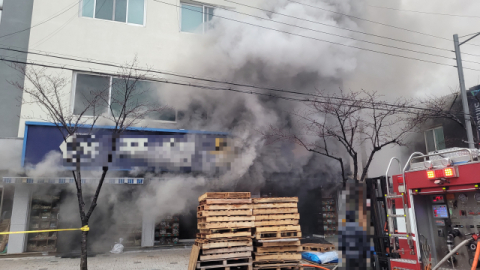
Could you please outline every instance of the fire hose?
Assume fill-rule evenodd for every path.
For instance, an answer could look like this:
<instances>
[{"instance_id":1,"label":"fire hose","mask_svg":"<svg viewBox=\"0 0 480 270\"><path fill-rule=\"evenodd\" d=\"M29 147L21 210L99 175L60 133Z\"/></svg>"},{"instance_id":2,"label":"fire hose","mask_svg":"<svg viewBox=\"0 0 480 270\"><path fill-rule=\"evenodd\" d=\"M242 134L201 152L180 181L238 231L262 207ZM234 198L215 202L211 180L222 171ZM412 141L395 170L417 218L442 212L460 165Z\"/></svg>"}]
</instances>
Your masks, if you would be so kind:
<instances>
[{"instance_id":1,"label":"fire hose","mask_svg":"<svg viewBox=\"0 0 480 270\"><path fill-rule=\"evenodd\" d=\"M474 260L472 264L472 268L470 269L475 270L477 267L477 265L480 254L480 238L477 242L477 246L475 254Z\"/></svg>"},{"instance_id":2,"label":"fire hose","mask_svg":"<svg viewBox=\"0 0 480 270\"><path fill-rule=\"evenodd\" d=\"M473 240L473 239L470 238L463 241L454 248L431 270L435 270L439 268L440 266L441 265L456 253L458 250L469 242ZM478 248L477 249L478 251Z\"/></svg>"},{"instance_id":3,"label":"fire hose","mask_svg":"<svg viewBox=\"0 0 480 270\"><path fill-rule=\"evenodd\" d=\"M330 269L323 267L315 265L303 264L300 265L306 267L320 268L318 269L330 270Z\"/></svg>"}]
</instances>

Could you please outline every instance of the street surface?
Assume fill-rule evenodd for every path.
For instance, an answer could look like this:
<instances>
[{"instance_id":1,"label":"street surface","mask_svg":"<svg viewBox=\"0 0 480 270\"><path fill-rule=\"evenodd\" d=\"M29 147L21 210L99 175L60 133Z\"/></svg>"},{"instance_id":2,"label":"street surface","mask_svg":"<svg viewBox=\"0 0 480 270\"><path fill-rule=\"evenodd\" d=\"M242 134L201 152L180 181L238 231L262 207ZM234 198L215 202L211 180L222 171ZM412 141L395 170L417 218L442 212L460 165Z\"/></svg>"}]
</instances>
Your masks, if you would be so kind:
<instances>
[{"instance_id":1,"label":"street surface","mask_svg":"<svg viewBox=\"0 0 480 270\"><path fill-rule=\"evenodd\" d=\"M128 252L121 254L103 254L88 258L88 266L89 270L130 270L134 269L143 270L183 270L187 269L188 265L191 247L184 249L166 249L136 252ZM69 259L65 259L49 256L43 257L4 258L3 260L0 256L0 270L78 270L80 258Z\"/></svg>"}]
</instances>

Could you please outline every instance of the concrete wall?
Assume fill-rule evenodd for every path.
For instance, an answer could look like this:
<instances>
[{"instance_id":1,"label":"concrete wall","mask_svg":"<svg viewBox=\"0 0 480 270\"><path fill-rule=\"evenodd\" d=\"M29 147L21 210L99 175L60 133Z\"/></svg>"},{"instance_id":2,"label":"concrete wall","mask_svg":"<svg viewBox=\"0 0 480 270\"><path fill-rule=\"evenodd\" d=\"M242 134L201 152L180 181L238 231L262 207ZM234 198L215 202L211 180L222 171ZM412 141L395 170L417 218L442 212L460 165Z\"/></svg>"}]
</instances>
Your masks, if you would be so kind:
<instances>
[{"instance_id":1,"label":"concrete wall","mask_svg":"<svg viewBox=\"0 0 480 270\"><path fill-rule=\"evenodd\" d=\"M155 217L151 215L144 214L142 218L142 233L141 246L144 247L149 247L154 246L155 234Z\"/></svg>"},{"instance_id":2,"label":"concrete wall","mask_svg":"<svg viewBox=\"0 0 480 270\"><path fill-rule=\"evenodd\" d=\"M28 48L30 30L17 33L15 32L27 29L31 26L31 17L33 5L33 0L3 0L3 11L1 11L0 24L0 47L16 47L16 49L24 49ZM21 105L22 91L11 85L8 81L17 81L23 85L23 79L16 70L12 69L7 62L0 61L0 118L0 137L16 137L18 132L20 111ZM27 58L26 54L12 52L0 49L0 57L8 59L13 59L24 62ZM12 33L16 33L11 35L5 36Z\"/></svg>"},{"instance_id":3,"label":"concrete wall","mask_svg":"<svg viewBox=\"0 0 480 270\"><path fill-rule=\"evenodd\" d=\"M15 185L15 191L13 201L12 213L10 227L10 231L24 231L28 230L28 219L30 210L31 194L30 187L26 185ZM25 251L26 247L27 234L13 234L9 236L9 240L7 253L10 254L22 253Z\"/></svg>"},{"instance_id":4,"label":"concrete wall","mask_svg":"<svg viewBox=\"0 0 480 270\"><path fill-rule=\"evenodd\" d=\"M148 66L154 69L181 72L181 67L177 66L178 58L187 54L189 46L201 46L206 40L205 35L180 32L180 9L175 6L168 5L151 0L145 0L145 25L141 26L106 20L84 17L80 16L80 6L76 6L57 17L31 30L29 50L38 50L71 56L93 59L97 61L124 64L132 61L136 55L139 66ZM63 9L68 5L62 0L36 0L33 9L32 24L37 24L57 14L59 10ZM76 62L29 54L28 61L46 62L69 67L73 66L79 70L87 70L91 68L103 72L118 72L119 68L110 68L89 63ZM25 121L32 120L41 121L46 118L44 112L36 105L23 105L21 113L22 117L18 131L18 136L23 137ZM63 102L70 105L70 110L73 112L72 83L64 88ZM158 122L153 121L142 125L154 128L178 128L175 123ZM47 70L71 81L73 72L69 70L52 70ZM221 0L203 0L205 4L225 6L229 3ZM180 0L166 0L164 1L174 5L180 5ZM246 10L238 9L243 12L251 12L251 9ZM25 95L24 100L29 102L29 97Z\"/></svg>"}]
</instances>

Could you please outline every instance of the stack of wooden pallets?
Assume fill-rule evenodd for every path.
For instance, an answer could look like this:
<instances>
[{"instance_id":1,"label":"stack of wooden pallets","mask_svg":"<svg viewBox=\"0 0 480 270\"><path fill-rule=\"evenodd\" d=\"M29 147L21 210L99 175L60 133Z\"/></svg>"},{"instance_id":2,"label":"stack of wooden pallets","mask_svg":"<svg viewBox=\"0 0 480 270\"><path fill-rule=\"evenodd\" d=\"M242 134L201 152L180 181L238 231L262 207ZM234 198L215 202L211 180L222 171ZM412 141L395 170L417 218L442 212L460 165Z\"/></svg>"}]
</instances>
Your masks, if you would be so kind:
<instances>
[{"instance_id":1,"label":"stack of wooden pallets","mask_svg":"<svg viewBox=\"0 0 480 270\"><path fill-rule=\"evenodd\" d=\"M252 270L252 253L253 249L252 240L252 230L254 226L254 221L251 196L249 192L209 192L199 197L199 204L197 214L199 232L192 252L189 269L195 269L206 270L210 269L227 270L233 269L244 270Z\"/></svg>"},{"instance_id":2,"label":"stack of wooden pallets","mask_svg":"<svg viewBox=\"0 0 480 270\"><path fill-rule=\"evenodd\" d=\"M302 244L303 251L307 251L322 252L334 251L335 250L335 246L332 244L313 243L304 243L306 244Z\"/></svg>"},{"instance_id":3,"label":"stack of wooden pallets","mask_svg":"<svg viewBox=\"0 0 480 270\"><path fill-rule=\"evenodd\" d=\"M300 241L301 236L301 231L299 223L299 217L297 205L298 201L298 197L280 197L276 198L253 198L253 214L255 218L255 240L254 269L268 270L289 269L303 269L299 265L301 258L302 247Z\"/></svg>"}]
</instances>

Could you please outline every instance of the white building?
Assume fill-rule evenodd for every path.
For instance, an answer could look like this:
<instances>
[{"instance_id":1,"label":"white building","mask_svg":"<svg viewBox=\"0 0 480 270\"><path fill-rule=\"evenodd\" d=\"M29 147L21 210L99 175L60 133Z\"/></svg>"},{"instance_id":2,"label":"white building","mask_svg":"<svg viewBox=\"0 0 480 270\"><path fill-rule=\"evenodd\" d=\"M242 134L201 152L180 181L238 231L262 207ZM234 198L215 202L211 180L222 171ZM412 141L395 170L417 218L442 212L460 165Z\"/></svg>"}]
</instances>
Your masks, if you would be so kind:
<instances>
[{"instance_id":1,"label":"white building","mask_svg":"<svg viewBox=\"0 0 480 270\"><path fill-rule=\"evenodd\" d=\"M176 62L179 57L185 57L190 48L207 41L203 34L210 27L205 22L210 21L215 8L230 8L245 12L252 12L222 0L189 1L171 0L85 0L76 1L50 0L4 0L1 5L0 38L0 96L0 111L2 115L0 119L0 145L4 149L8 148L13 155L1 154L0 158L8 160L10 165L0 165L0 176L4 177L0 185L0 220L10 220L10 231L25 231L33 228L33 203L35 192L41 189L54 189L48 180L40 180L13 173L10 169L36 163L57 146L52 145L54 128L45 121L48 117L38 104L27 103L32 99L11 85L12 79L27 88L33 86L11 67L10 60L46 65L45 72L65 79L69 82L63 86L61 100L72 114L82 110L82 97L89 94L89 87L106 87L111 94L115 89L115 75L121 65L132 62L136 56L138 66L181 73L182 69ZM181 124L178 113L174 108L144 123L152 134L187 134L189 127ZM8 254L35 251L29 248L31 237L26 234L9 235ZM155 220L144 216L142 224L141 246L151 246L155 244ZM116 177L110 183L143 184L144 178L126 180ZM68 184L69 179L50 179L57 184ZM146 86L153 82L143 82ZM157 88L162 92L162 84ZM160 92L158 100L162 103ZM51 209L57 207L52 204Z\"/></svg>"}]
</instances>

